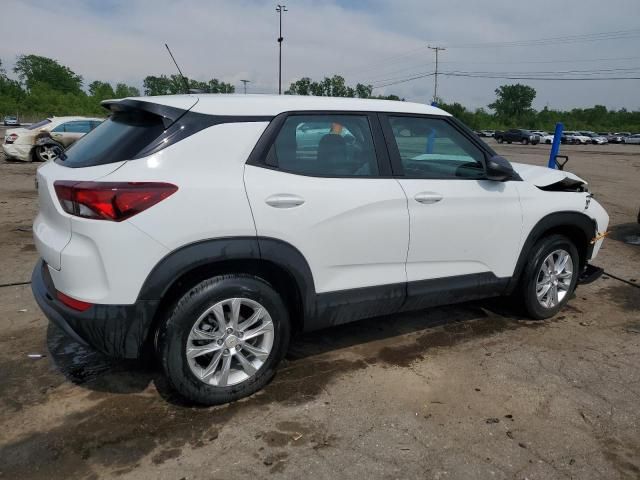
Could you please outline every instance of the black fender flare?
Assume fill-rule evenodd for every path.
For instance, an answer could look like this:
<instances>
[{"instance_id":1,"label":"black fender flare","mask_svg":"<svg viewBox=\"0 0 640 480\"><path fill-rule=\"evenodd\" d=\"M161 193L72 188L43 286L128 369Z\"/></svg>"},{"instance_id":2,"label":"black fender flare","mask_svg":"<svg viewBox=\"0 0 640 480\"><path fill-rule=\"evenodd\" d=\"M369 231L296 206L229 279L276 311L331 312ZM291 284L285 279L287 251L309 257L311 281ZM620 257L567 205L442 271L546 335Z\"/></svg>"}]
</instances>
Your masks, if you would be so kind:
<instances>
[{"instance_id":1,"label":"black fender flare","mask_svg":"<svg viewBox=\"0 0 640 480\"><path fill-rule=\"evenodd\" d=\"M142 286L136 303L149 302L157 306L170 289L181 277L197 268L225 261L259 261L268 262L287 272L296 284L302 304L303 323L314 314L316 295L314 282L311 270L305 258L297 248L285 241L266 237L248 237L229 237L199 241L179 248L166 255L150 272ZM147 316L143 328L146 332L151 326L150 318L156 316L154 311L152 316Z\"/></svg>"},{"instance_id":2,"label":"black fender flare","mask_svg":"<svg viewBox=\"0 0 640 480\"><path fill-rule=\"evenodd\" d=\"M524 269L533 247L538 240L543 237L545 233L551 230L569 227L574 229L578 229L583 233L587 243L583 258L580 266L585 268L587 260L591 257L593 246L589 242L597 234L597 224L593 219L584 213L572 211L562 211L549 214L538 221L529 233L523 245L512 277L507 288L507 293L511 293L515 288Z\"/></svg>"}]
</instances>

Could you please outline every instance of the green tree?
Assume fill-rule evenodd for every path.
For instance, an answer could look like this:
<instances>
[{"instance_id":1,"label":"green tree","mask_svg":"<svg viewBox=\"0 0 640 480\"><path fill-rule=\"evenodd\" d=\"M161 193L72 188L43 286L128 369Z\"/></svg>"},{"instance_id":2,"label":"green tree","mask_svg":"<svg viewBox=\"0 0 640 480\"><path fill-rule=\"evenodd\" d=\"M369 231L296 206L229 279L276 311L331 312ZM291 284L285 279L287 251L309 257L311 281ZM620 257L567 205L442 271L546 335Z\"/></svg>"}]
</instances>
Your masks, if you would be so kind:
<instances>
[{"instance_id":1,"label":"green tree","mask_svg":"<svg viewBox=\"0 0 640 480\"><path fill-rule=\"evenodd\" d=\"M172 90L171 80L165 75L155 76L150 75L144 78L143 83L144 94L147 96L164 95L175 93Z\"/></svg>"},{"instance_id":2,"label":"green tree","mask_svg":"<svg viewBox=\"0 0 640 480\"><path fill-rule=\"evenodd\" d=\"M115 98L116 95L112 87L108 82L104 82L96 80L89 85L89 93L93 98L99 102L106 99Z\"/></svg>"},{"instance_id":3,"label":"green tree","mask_svg":"<svg viewBox=\"0 0 640 480\"><path fill-rule=\"evenodd\" d=\"M14 67L14 71L22 83L26 86L27 90L31 90L36 84L45 84L56 90L67 93L80 93L82 85L82 77L76 74L69 68L58 63L56 60L41 56L35 55L19 55Z\"/></svg>"},{"instance_id":4,"label":"green tree","mask_svg":"<svg viewBox=\"0 0 640 480\"><path fill-rule=\"evenodd\" d=\"M373 87L370 85L358 84L354 87L348 86L345 81L344 77L337 75L330 77L326 77L319 82L313 81L308 77L304 77L290 84L290 88L285 91L285 94L296 95L309 95L318 96L371 98Z\"/></svg>"},{"instance_id":5,"label":"green tree","mask_svg":"<svg viewBox=\"0 0 640 480\"><path fill-rule=\"evenodd\" d=\"M495 111L497 117L509 122L522 122L535 113L531 106L536 96L536 90L530 86L519 84L513 85L505 85L501 86L495 90L496 101L488 106Z\"/></svg>"},{"instance_id":6,"label":"green tree","mask_svg":"<svg viewBox=\"0 0 640 480\"><path fill-rule=\"evenodd\" d=\"M140 96L140 92L138 88L127 85L123 83L117 83L115 91L115 98L136 97Z\"/></svg>"},{"instance_id":7,"label":"green tree","mask_svg":"<svg viewBox=\"0 0 640 480\"><path fill-rule=\"evenodd\" d=\"M291 82L289 89L285 91L285 94L292 95L311 95L310 86L312 82L309 77L304 77L292 83Z\"/></svg>"},{"instance_id":8,"label":"green tree","mask_svg":"<svg viewBox=\"0 0 640 480\"><path fill-rule=\"evenodd\" d=\"M231 84L220 81L214 78L207 83L208 87L208 93L235 93L235 87Z\"/></svg>"}]
</instances>

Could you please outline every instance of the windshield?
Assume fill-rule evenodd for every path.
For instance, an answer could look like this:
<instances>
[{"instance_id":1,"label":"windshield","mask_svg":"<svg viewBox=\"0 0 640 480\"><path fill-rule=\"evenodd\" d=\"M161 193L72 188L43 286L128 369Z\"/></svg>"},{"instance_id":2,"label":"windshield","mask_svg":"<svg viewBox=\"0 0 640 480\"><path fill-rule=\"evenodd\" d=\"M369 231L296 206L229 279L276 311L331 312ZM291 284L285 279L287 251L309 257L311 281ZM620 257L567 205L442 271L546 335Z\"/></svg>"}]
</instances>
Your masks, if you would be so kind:
<instances>
[{"instance_id":1,"label":"windshield","mask_svg":"<svg viewBox=\"0 0 640 480\"><path fill-rule=\"evenodd\" d=\"M51 123L51 120L47 119L46 119L39 122L33 124L27 127L26 128L26 129L31 130L37 129L41 127L50 123Z\"/></svg>"}]
</instances>

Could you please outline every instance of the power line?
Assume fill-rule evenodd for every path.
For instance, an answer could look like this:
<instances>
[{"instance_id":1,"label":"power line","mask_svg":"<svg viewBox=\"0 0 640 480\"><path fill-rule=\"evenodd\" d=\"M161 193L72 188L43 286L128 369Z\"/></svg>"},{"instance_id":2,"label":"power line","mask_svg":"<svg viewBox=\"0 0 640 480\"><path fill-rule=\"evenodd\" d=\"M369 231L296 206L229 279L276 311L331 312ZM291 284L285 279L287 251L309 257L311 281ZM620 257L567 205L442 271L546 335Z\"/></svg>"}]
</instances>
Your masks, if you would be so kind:
<instances>
[{"instance_id":1,"label":"power line","mask_svg":"<svg viewBox=\"0 0 640 480\"><path fill-rule=\"evenodd\" d=\"M517 73L505 73L497 72L493 73L487 72L457 72L439 72L439 75L454 77L483 78L490 79L530 80L553 81L590 81L605 80L639 80L640 77L622 76L611 77L597 76L591 76L587 77L539 76L532 74L527 75L527 72ZM375 89L407 82L435 75L435 71L421 74L373 85ZM558 72L552 72L555 76ZM549 75L548 72L543 75ZM571 72L564 72L566 74ZM635 70L634 73L639 70Z\"/></svg>"},{"instance_id":2,"label":"power line","mask_svg":"<svg viewBox=\"0 0 640 480\"><path fill-rule=\"evenodd\" d=\"M544 46L548 45L598 41L617 40L633 38L640 36L640 29L631 29L629 30L624 30L586 34L554 37L506 42L494 42L463 44L457 44L447 45L447 48L461 49L468 48L518 47L535 46ZM361 72L368 71L382 65L387 66L401 62L419 52L423 52L425 47L424 46L396 55L387 57L376 61L372 63L364 64L342 71L345 72L356 71ZM504 62L507 63L528 63L526 62ZM577 60L580 61L597 61L595 60ZM627 58L620 58L617 60L623 60ZM559 63L563 61L556 61Z\"/></svg>"},{"instance_id":3,"label":"power line","mask_svg":"<svg viewBox=\"0 0 640 480\"><path fill-rule=\"evenodd\" d=\"M536 61L523 61L501 62L447 61L440 61L440 64L453 65L451 64L476 65L502 65L507 64L511 65L524 64L556 64L560 63L564 64L577 63L606 62L612 62L626 60L638 60L640 57L615 57L617 58L597 59L584 59L576 60L572 59L560 60ZM366 84L373 83L384 82L389 80L388 76L394 74L422 68L423 64L418 64L395 70L393 70L376 75L365 80L361 80L365 77L354 77L359 81ZM404 75L413 75L410 72ZM421 73L419 71L413 73ZM391 77L392 79L398 77Z\"/></svg>"},{"instance_id":4,"label":"power line","mask_svg":"<svg viewBox=\"0 0 640 480\"><path fill-rule=\"evenodd\" d=\"M513 76L528 76L533 77L555 75L574 75L578 74L587 75L600 75L606 73L611 73L619 71L629 73L640 73L640 67L629 69L621 69L585 70L554 71L540 72L532 72L528 71L518 72L489 72L457 71L439 72L440 75L447 75L451 76L454 74L459 76L466 75L472 75L477 76L488 75L492 77L497 76L502 76L506 77ZM369 82L376 88L393 85L429 76L435 75L435 72L417 72L409 76L397 76L379 80L376 82Z\"/></svg>"},{"instance_id":5,"label":"power line","mask_svg":"<svg viewBox=\"0 0 640 480\"><path fill-rule=\"evenodd\" d=\"M493 42L475 43L452 45L448 45L449 48L462 48L517 47L532 46L553 45L573 43L614 40L633 38L640 36L640 29L631 29L629 30L624 30L586 34L564 36L504 42Z\"/></svg>"},{"instance_id":6,"label":"power line","mask_svg":"<svg viewBox=\"0 0 640 480\"><path fill-rule=\"evenodd\" d=\"M440 73L445 76L466 77L477 78L498 79L521 80L530 80L553 81L586 81L615 80L640 80L640 77L566 77L547 77L525 76L499 76L481 75L457 73Z\"/></svg>"}]
</instances>

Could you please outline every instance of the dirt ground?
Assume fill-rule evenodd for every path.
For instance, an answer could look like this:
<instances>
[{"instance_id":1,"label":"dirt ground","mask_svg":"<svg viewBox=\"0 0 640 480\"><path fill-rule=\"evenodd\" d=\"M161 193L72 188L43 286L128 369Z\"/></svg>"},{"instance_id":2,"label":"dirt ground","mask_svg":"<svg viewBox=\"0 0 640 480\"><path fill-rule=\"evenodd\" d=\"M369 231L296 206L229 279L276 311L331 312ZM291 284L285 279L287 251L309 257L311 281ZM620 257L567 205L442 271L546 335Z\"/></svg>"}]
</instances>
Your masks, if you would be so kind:
<instances>
[{"instance_id":1,"label":"dirt ground","mask_svg":"<svg viewBox=\"0 0 640 480\"><path fill-rule=\"evenodd\" d=\"M398 478L595 479L640 478L640 289L640 246L630 244L640 236L640 226L635 223L640 201L640 145L562 147L571 159L567 168L589 180L593 191L611 215L612 235L605 243L596 263L628 284L608 276L579 290L566 309L548 322L522 320L499 300L485 301L364 321L295 338L288 356L271 385L253 397L227 406L204 409L181 405L168 391L157 370L134 362L116 362L81 347L47 324L33 300L29 286L0 287L0 479L43 479L112 478L127 479L332 478ZM33 175L36 165L1 162L0 167L0 283L28 281L36 256L29 229L37 207ZM506 145L495 148L513 161L544 165L550 147ZM44 354L39 360L27 354Z\"/></svg>"}]
</instances>

